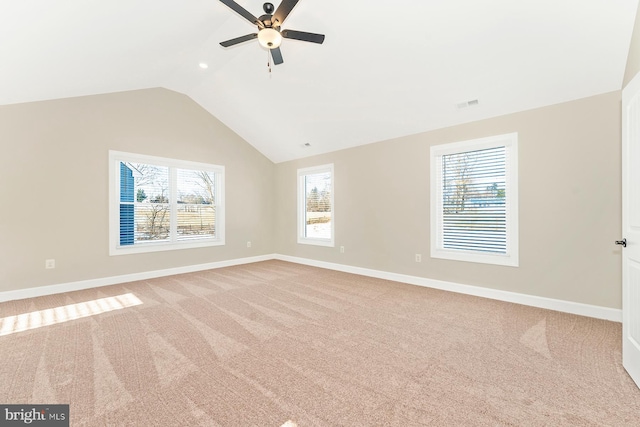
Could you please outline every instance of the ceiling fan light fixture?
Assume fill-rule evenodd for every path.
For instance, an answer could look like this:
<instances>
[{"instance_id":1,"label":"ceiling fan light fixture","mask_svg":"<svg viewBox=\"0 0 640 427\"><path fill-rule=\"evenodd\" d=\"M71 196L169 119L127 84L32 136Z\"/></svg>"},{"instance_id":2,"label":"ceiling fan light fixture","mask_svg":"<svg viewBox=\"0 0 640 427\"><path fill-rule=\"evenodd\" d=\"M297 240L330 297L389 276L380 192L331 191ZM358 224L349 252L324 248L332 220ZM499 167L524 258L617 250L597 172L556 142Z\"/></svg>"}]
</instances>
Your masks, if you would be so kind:
<instances>
[{"instance_id":1,"label":"ceiling fan light fixture","mask_svg":"<svg viewBox=\"0 0 640 427\"><path fill-rule=\"evenodd\" d=\"M282 41L282 36L279 31L278 31L273 28L264 28L259 30L258 35L258 39L260 44L264 47L268 49L274 49L279 47Z\"/></svg>"}]
</instances>

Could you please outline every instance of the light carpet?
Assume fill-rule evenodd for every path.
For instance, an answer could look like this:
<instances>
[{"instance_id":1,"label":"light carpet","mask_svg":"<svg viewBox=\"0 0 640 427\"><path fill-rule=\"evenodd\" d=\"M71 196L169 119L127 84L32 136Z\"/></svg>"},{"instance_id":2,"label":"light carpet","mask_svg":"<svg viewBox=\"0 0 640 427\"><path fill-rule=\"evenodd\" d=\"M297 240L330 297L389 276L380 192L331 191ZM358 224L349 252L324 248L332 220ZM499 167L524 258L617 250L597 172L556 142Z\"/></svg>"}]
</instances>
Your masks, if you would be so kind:
<instances>
[{"instance_id":1,"label":"light carpet","mask_svg":"<svg viewBox=\"0 0 640 427\"><path fill-rule=\"evenodd\" d=\"M0 376L0 404L70 404L71 426L420 426L636 426L640 424L640 392L621 366L621 324L279 261L268 261L5 303L0 304Z\"/></svg>"}]
</instances>

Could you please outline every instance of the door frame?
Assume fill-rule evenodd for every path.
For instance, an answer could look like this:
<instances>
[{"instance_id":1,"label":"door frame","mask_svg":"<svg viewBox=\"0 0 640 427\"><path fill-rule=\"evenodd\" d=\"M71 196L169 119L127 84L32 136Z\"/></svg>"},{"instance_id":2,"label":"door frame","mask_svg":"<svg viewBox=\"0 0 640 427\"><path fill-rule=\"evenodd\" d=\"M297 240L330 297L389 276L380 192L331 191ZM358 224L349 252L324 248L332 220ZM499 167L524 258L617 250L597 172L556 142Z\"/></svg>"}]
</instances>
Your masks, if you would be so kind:
<instances>
[{"instance_id":1,"label":"door frame","mask_svg":"<svg viewBox=\"0 0 640 427\"><path fill-rule=\"evenodd\" d=\"M627 246L622 248L622 297L623 301L622 326L622 364L636 384L640 387L640 344L637 339L640 335L640 277L632 278L632 263L639 265L633 270L640 273L640 217L637 225L632 226L631 221L632 214L640 216L640 205L632 206L632 197L640 195L640 173L634 171L640 170L640 165L632 167L629 162L640 161L640 72L622 89L622 157L622 237L628 239ZM633 106L633 117L631 112Z\"/></svg>"}]
</instances>

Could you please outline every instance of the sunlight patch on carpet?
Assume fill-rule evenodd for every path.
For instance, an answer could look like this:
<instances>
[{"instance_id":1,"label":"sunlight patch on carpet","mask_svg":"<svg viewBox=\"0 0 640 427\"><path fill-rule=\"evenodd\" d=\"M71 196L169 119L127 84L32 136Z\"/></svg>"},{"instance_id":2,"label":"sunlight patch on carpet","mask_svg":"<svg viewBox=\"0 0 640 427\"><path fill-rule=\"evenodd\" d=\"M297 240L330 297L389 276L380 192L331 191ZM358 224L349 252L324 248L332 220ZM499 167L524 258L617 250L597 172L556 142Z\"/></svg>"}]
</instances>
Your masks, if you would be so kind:
<instances>
[{"instance_id":1,"label":"sunlight patch on carpet","mask_svg":"<svg viewBox=\"0 0 640 427\"><path fill-rule=\"evenodd\" d=\"M520 343L548 359L553 359L548 347L546 327L546 319L543 319L529 329L520 337Z\"/></svg>"},{"instance_id":2,"label":"sunlight patch on carpet","mask_svg":"<svg viewBox=\"0 0 640 427\"><path fill-rule=\"evenodd\" d=\"M0 318L0 336L2 336L78 319L125 308L143 304L141 300L131 293L116 296L103 298L84 302L62 306L11 316Z\"/></svg>"}]
</instances>

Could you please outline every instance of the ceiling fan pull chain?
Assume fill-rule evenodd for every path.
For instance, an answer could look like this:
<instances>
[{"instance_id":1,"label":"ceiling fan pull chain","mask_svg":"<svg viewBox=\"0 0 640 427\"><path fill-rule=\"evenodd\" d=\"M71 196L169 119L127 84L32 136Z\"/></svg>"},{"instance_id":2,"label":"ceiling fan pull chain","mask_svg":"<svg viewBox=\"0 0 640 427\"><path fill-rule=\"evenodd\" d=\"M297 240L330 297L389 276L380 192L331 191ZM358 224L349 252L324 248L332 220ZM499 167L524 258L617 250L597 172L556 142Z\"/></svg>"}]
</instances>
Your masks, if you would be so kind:
<instances>
[{"instance_id":1,"label":"ceiling fan pull chain","mask_svg":"<svg viewBox=\"0 0 640 427\"><path fill-rule=\"evenodd\" d=\"M271 76L272 68L271 70L270 59L270 52L271 51L267 50L267 58L268 56L267 65L268 71L270 74Z\"/></svg>"}]
</instances>

